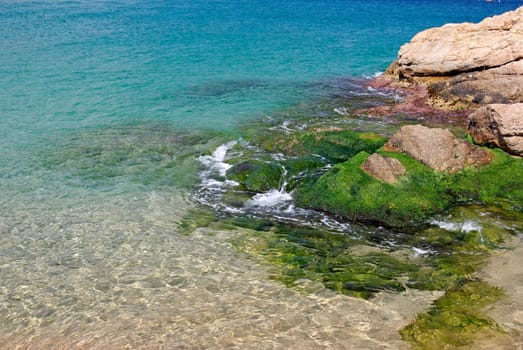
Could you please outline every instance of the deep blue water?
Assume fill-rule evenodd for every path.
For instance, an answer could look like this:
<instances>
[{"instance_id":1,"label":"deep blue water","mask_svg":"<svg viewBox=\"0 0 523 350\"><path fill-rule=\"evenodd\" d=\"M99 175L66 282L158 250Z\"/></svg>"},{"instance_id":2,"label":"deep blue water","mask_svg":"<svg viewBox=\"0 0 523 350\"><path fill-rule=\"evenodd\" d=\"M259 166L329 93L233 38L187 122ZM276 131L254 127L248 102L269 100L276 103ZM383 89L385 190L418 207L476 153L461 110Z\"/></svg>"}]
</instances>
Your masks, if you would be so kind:
<instances>
[{"instance_id":1,"label":"deep blue water","mask_svg":"<svg viewBox=\"0 0 523 350\"><path fill-rule=\"evenodd\" d=\"M384 70L395 57L400 46L421 30L451 22L474 21L523 6L523 0L484 1L480 0L169 0L115 0L41 1L3 0L0 4L0 253L0 303L7 312L0 321L0 336L53 334L55 325L63 335L78 341L83 337L69 333L63 324L77 324L79 334L89 333L82 328L102 300L89 284L105 274L125 279L136 264L147 275L162 275L165 264L190 269L198 264L173 264L168 249L178 248L178 254L193 259L201 244L180 237L180 246L169 241L185 206L190 205L179 191L197 171L195 156L215 148L223 139L213 139L213 133L234 133L239 125L343 94L347 79L360 79ZM129 320L143 305L124 307L118 296L132 293L118 282L121 294L113 294L110 311L98 310L102 324L96 333L105 334L103 321L114 317ZM34 295L21 305L12 294L24 287ZM140 265L150 251L166 259L155 265ZM172 296L170 290L157 294L140 290L150 301ZM79 292L48 291L49 286L64 283ZM137 325L130 321L122 331L109 327L111 334L128 334ZM46 307L53 309L51 320L34 321ZM60 304L72 294L77 299L71 304ZM208 259L221 254L210 249ZM200 132L212 136L194 136ZM202 272L196 269L191 278Z\"/></svg>"}]
</instances>

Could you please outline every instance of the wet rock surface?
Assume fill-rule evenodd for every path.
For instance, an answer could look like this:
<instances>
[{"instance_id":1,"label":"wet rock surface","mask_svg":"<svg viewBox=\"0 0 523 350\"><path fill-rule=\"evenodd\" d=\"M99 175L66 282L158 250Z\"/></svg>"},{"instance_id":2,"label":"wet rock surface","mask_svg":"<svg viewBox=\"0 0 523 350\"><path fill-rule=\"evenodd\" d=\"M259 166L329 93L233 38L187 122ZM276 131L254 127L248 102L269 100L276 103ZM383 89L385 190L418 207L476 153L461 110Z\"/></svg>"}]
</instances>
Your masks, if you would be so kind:
<instances>
[{"instance_id":1,"label":"wet rock surface","mask_svg":"<svg viewBox=\"0 0 523 350\"><path fill-rule=\"evenodd\" d=\"M483 105L493 103L512 103L523 102L523 61L519 60L500 67L474 72L460 74L440 82L430 83L428 89L434 105L443 107L466 108L470 106Z\"/></svg>"}]
</instances>

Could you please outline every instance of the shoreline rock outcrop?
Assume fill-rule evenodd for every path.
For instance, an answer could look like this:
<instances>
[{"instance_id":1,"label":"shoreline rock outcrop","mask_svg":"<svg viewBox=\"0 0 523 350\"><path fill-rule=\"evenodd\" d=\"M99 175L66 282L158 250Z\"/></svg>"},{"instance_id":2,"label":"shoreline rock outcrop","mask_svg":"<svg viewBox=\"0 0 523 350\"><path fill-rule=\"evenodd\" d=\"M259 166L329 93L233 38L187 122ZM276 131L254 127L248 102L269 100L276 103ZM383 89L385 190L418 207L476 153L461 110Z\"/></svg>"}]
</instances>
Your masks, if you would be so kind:
<instances>
[{"instance_id":1,"label":"shoreline rock outcrop","mask_svg":"<svg viewBox=\"0 0 523 350\"><path fill-rule=\"evenodd\" d=\"M397 60L391 64L383 76L368 83L369 87L387 89L394 89L404 96L403 101L391 105L374 107L356 111L356 113L378 116L415 118L421 122L429 122L446 125L450 124L466 126L470 134L476 143L500 148L513 155L523 156L523 93L523 5L517 9L497 16L487 18L478 23L449 24L420 32L400 48Z\"/></svg>"},{"instance_id":2,"label":"shoreline rock outcrop","mask_svg":"<svg viewBox=\"0 0 523 350\"><path fill-rule=\"evenodd\" d=\"M427 85L432 104L439 107L464 108L493 103L510 103L523 102L523 6L515 10L485 19L479 23L448 24L441 27L428 29L417 34L411 41L400 48L397 61L387 71L388 76L409 83L421 83Z\"/></svg>"},{"instance_id":3,"label":"shoreline rock outcrop","mask_svg":"<svg viewBox=\"0 0 523 350\"><path fill-rule=\"evenodd\" d=\"M500 148L511 154L519 156L523 156L523 103L517 103L515 104L493 104L480 108L469 116L468 132L473 138L476 143L483 144Z\"/></svg>"},{"instance_id":4,"label":"shoreline rock outcrop","mask_svg":"<svg viewBox=\"0 0 523 350\"><path fill-rule=\"evenodd\" d=\"M496 16L487 18L476 24L471 23L447 24L441 27L433 28L421 32L414 36L411 41L401 47L398 57L398 67L399 73L406 77L446 76L475 71L481 71L501 67L517 61L523 59L523 6L518 9Z\"/></svg>"}]
</instances>

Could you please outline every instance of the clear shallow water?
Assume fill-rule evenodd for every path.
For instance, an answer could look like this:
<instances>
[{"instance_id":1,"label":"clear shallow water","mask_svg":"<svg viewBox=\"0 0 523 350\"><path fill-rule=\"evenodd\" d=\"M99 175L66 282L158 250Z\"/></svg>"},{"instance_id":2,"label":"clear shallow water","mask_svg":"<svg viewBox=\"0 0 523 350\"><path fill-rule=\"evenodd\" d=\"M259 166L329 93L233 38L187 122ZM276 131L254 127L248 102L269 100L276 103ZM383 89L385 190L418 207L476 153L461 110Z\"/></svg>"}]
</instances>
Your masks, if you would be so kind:
<instances>
[{"instance_id":1,"label":"clear shallow water","mask_svg":"<svg viewBox=\"0 0 523 350\"><path fill-rule=\"evenodd\" d=\"M254 344L262 339L282 348L289 344L346 347L342 339L377 341L381 346L398 347L396 329L402 315L391 313L385 332L369 339L366 325L357 326L377 306L329 295L310 300L266 279L266 270L233 250L223 235L180 235L180 218L195 205L187 193L198 179L199 155L209 154L224 142L238 139L244 126L268 115L291 119L308 113L323 118L338 114L344 103L341 98L358 89L350 80L383 71L394 57L400 45L424 28L450 22L473 21L517 7L523 2L443 1L258 1L3 1L0 5L0 299L0 333L10 349L21 344L105 346L153 347L162 345L213 346L216 336L229 344ZM342 314L343 307L350 308L353 319ZM344 317L341 328L331 326ZM319 302L321 311L313 313Z\"/></svg>"}]
</instances>

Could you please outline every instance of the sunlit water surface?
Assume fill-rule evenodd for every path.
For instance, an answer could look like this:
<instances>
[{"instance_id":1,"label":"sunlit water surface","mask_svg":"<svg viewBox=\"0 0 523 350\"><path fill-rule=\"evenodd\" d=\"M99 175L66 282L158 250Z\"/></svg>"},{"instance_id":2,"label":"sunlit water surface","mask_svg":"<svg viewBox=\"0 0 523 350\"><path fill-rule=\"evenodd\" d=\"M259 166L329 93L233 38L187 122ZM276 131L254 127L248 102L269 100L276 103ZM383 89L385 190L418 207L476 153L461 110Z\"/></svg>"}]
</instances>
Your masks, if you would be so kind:
<instances>
[{"instance_id":1,"label":"sunlit water surface","mask_svg":"<svg viewBox=\"0 0 523 350\"><path fill-rule=\"evenodd\" d=\"M410 295L407 302L398 296L390 302L356 300L317 287L314 294L301 294L269 279L267 267L235 250L228 241L242 232L198 230L190 234L180 228L185 215L203 204L223 210L202 188L202 181L209 180L209 166L225 161L214 150L230 141L241 142L242 131L253 121L275 118L286 128L286 121L310 114L322 118L339 117L350 104L393 97L370 94L353 82L384 70L399 48L419 30L449 22L473 21L517 7L522 1L495 3L472 1L293 1L140 1L7 1L0 3L0 310L0 335L3 348L227 348L403 348L396 331L429 296ZM331 221L320 215L314 219L325 227L357 234L350 225ZM281 196L287 210L289 198L277 188L271 195ZM257 198L271 204L274 197Z\"/></svg>"}]
</instances>

